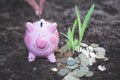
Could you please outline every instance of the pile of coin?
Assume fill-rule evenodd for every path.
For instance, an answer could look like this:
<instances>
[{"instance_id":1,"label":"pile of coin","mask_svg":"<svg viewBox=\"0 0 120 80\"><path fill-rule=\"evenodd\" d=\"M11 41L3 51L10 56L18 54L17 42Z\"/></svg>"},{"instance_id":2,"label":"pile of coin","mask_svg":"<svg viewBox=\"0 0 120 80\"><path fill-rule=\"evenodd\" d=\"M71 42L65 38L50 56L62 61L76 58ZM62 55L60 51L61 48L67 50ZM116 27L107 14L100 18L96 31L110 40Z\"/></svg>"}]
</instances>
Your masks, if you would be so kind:
<instances>
[{"instance_id":1,"label":"pile of coin","mask_svg":"<svg viewBox=\"0 0 120 80\"><path fill-rule=\"evenodd\" d=\"M63 80L80 80L80 76L81 77L85 76L90 77L94 74L93 72L89 70L89 66L92 66L96 61L96 59L106 59L105 54L105 49L103 47L99 47L99 45L97 44L91 44L89 47L87 44L83 43L82 42L80 46L79 44L79 46L75 48L76 53L74 53L71 51L67 51L67 49L66 45L61 48L60 50L61 50L57 59L57 69L59 70L58 73L59 75L64 76L65 76ZM73 55L76 55L74 54L78 54L77 56L73 57ZM62 55L62 56L60 55L61 53Z\"/></svg>"}]
</instances>

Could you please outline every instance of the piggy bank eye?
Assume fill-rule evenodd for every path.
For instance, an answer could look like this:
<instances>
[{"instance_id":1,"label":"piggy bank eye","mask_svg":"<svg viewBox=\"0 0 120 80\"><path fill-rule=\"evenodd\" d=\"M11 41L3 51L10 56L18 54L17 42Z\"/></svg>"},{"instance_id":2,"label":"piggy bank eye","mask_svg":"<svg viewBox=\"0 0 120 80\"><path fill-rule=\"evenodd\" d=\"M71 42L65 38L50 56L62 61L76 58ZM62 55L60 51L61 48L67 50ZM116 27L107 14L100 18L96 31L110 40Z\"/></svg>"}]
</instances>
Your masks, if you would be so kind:
<instances>
[{"instance_id":1,"label":"piggy bank eye","mask_svg":"<svg viewBox=\"0 0 120 80\"><path fill-rule=\"evenodd\" d=\"M43 22L41 22L40 25L41 28L43 26Z\"/></svg>"}]
</instances>

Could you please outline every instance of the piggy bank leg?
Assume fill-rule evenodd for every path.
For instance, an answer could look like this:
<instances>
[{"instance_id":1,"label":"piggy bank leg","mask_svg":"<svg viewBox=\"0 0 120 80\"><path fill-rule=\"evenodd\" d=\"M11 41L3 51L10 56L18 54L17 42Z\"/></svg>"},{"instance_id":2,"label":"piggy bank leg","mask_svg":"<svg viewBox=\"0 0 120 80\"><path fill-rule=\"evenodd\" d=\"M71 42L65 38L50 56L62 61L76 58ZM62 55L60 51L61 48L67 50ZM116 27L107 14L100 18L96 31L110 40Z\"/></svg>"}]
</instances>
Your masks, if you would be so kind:
<instances>
[{"instance_id":1,"label":"piggy bank leg","mask_svg":"<svg viewBox=\"0 0 120 80\"><path fill-rule=\"evenodd\" d=\"M51 54L47 57L49 61L53 63L56 62L56 59L53 52L52 54Z\"/></svg>"},{"instance_id":2,"label":"piggy bank leg","mask_svg":"<svg viewBox=\"0 0 120 80\"><path fill-rule=\"evenodd\" d=\"M28 60L30 62L31 62L35 60L36 56L34 55L30 52L29 51Z\"/></svg>"}]
</instances>

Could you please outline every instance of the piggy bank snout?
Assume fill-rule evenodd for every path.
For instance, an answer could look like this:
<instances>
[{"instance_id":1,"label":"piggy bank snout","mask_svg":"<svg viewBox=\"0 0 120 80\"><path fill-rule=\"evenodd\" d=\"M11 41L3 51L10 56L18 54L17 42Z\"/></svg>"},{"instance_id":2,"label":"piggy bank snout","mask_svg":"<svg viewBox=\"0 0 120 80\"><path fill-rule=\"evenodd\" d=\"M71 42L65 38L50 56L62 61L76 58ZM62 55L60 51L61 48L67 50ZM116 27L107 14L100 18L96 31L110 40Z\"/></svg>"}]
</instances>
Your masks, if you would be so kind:
<instances>
[{"instance_id":1,"label":"piggy bank snout","mask_svg":"<svg viewBox=\"0 0 120 80\"><path fill-rule=\"evenodd\" d=\"M43 39L39 38L36 40L36 44L38 48L43 49L47 46L47 41Z\"/></svg>"}]
</instances>

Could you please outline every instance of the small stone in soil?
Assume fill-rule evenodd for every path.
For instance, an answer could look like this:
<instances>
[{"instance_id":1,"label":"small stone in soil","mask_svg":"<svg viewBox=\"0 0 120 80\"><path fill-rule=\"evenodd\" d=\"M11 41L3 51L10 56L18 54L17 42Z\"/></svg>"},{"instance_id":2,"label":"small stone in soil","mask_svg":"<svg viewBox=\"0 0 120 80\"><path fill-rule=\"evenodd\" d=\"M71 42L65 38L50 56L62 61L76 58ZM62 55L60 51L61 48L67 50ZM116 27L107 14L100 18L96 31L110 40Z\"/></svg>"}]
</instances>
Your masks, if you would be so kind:
<instances>
[{"instance_id":1,"label":"small stone in soil","mask_svg":"<svg viewBox=\"0 0 120 80\"><path fill-rule=\"evenodd\" d=\"M60 71L60 69L64 69L65 68L65 64L58 63L57 67Z\"/></svg>"},{"instance_id":2,"label":"small stone in soil","mask_svg":"<svg viewBox=\"0 0 120 80\"><path fill-rule=\"evenodd\" d=\"M69 58L70 57L73 55L72 51L69 51L65 53L65 57Z\"/></svg>"},{"instance_id":3,"label":"small stone in soil","mask_svg":"<svg viewBox=\"0 0 120 80\"><path fill-rule=\"evenodd\" d=\"M65 53L67 50L67 45L62 46L59 50L60 51L63 53Z\"/></svg>"},{"instance_id":4,"label":"small stone in soil","mask_svg":"<svg viewBox=\"0 0 120 80\"><path fill-rule=\"evenodd\" d=\"M33 67L33 70L36 71L38 69L35 67Z\"/></svg>"},{"instance_id":5,"label":"small stone in soil","mask_svg":"<svg viewBox=\"0 0 120 80\"><path fill-rule=\"evenodd\" d=\"M63 53L59 52L57 52L56 55L57 58L61 58L63 55Z\"/></svg>"},{"instance_id":6,"label":"small stone in soil","mask_svg":"<svg viewBox=\"0 0 120 80\"><path fill-rule=\"evenodd\" d=\"M59 58L57 59L57 63L59 63L66 64L67 62L67 58L65 57L61 58Z\"/></svg>"},{"instance_id":7,"label":"small stone in soil","mask_svg":"<svg viewBox=\"0 0 120 80\"><path fill-rule=\"evenodd\" d=\"M51 68L50 70L54 71L55 72L59 71L58 70L57 68Z\"/></svg>"}]
</instances>

